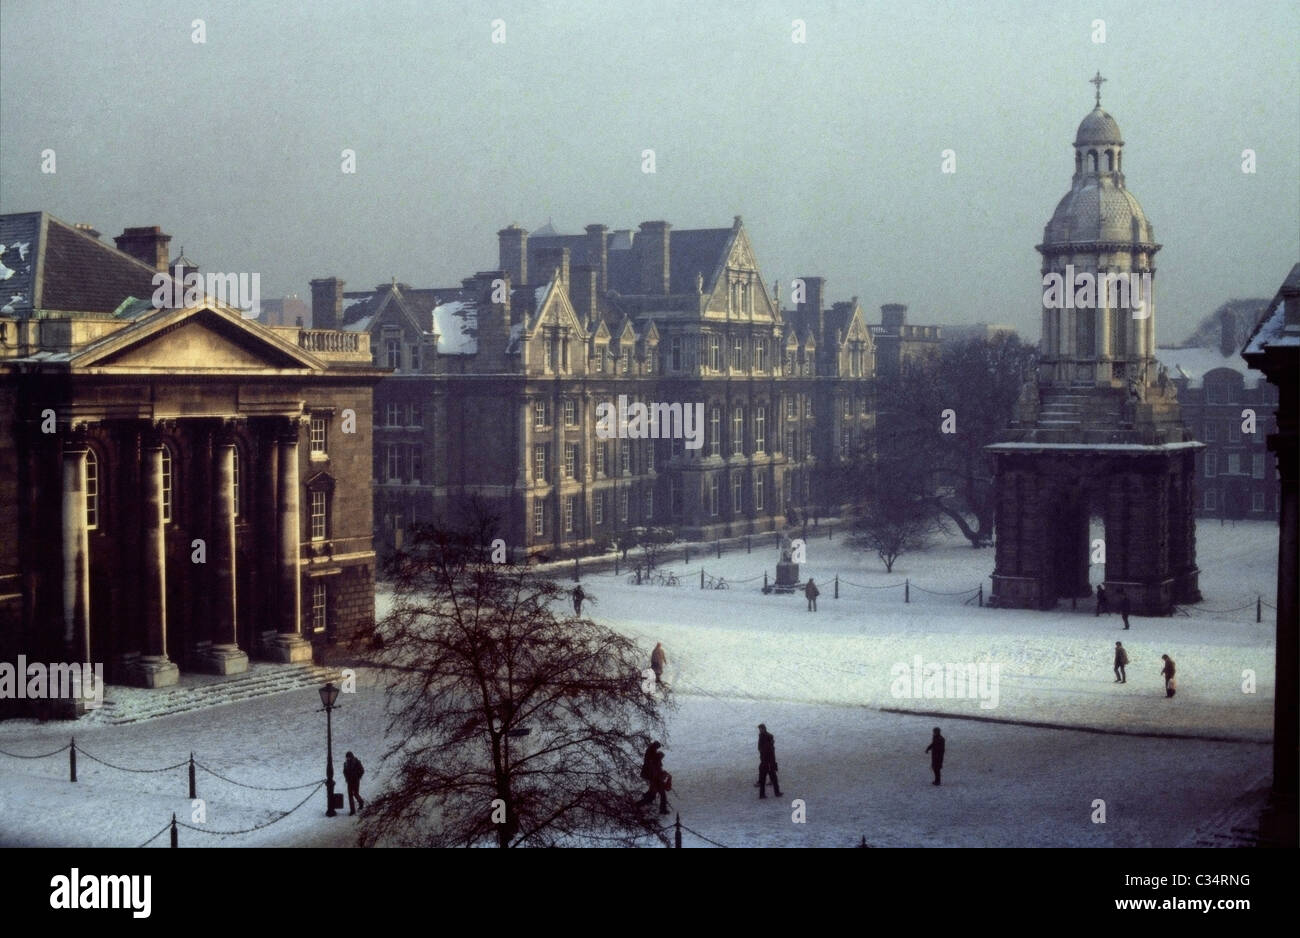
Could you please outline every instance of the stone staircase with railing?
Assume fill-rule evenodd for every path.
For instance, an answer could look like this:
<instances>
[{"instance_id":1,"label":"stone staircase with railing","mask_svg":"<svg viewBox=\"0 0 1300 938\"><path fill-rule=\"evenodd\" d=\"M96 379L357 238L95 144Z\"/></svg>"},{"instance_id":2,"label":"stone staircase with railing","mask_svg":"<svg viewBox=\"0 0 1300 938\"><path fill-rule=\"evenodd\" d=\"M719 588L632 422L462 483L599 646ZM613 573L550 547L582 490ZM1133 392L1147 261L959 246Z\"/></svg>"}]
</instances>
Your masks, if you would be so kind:
<instances>
[{"instance_id":1,"label":"stone staircase with railing","mask_svg":"<svg viewBox=\"0 0 1300 938\"><path fill-rule=\"evenodd\" d=\"M183 673L179 684L171 687L148 689L109 684L106 688L103 706L87 711L81 722L111 725L119 725L183 713L289 691L318 687L329 681L340 682L341 675L338 669L310 664L277 664L256 662L243 675L223 676Z\"/></svg>"}]
</instances>

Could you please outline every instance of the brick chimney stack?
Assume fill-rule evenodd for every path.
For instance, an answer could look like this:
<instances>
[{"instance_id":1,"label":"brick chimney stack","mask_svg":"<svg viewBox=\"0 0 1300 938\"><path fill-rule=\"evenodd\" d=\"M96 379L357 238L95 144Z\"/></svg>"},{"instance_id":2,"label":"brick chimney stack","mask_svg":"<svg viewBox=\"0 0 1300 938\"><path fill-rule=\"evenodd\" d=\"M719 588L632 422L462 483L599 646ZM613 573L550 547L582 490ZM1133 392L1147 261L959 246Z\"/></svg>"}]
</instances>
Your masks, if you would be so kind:
<instances>
[{"instance_id":1,"label":"brick chimney stack","mask_svg":"<svg viewBox=\"0 0 1300 938\"><path fill-rule=\"evenodd\" d=\"M121 235L114 238L117 248L159 271L166 272L168 268L170 235L162 233L159 226L125 228Z\"/></svg>"},{"instance_id":2,"label":"brick chimney stack","mask_svg":"<svg viewBox=\"0 0 1300 938\"><path fill-rule=\"evenodd\" d=\"M345 282L337 278L329 278L313 279L310 283L312 290L312 329L340 329L342 325L342 310L344 286Z\"/></svg>"},{"instance_id":3,"label":"brick chimney stack","mask_svg":"<svg viewBox=\"0 0 1300 938\"><path fill-rule=\"evenodd\" d=\"M507 273L513 285L521 286L527 283L527 244L528 232L514 224L498 231L499 247L499 268Z\"/></svg>"},{"instance_id":4,"label":"brick chimney stack","mask_svg":"<svg viewBox=\"0 0 1300 938\"><path fill-rule=\"evenodd\" d=\"M883 327L899 332L905 323L907 306L903 304L892 303L881 305L881 319Z\"/></svg>"},{"instance_id":5,"label":"brick chimney stack","mask_svg":"<svg viewBox=\"0 0 1300 938\"><path fill-rule=\"evenodd\" d=\"M606 225L598 224L586 225L588 248L587 254L598 275L597 289L602 295L608 288L608 253L609 231Z\"/></svg>"},{"instance_id":6,"label":"brick chimney stack","mask_svg":"<svg viewBox=\"0 0 1300 938\"><path fill-rule=\"evenodd\" d=\"M1231 356L1237 351L1235 318L1230 310L1223 310L1220 315L1220 351L1226 357Z\"/></svg>"},{"instance_id":7,"label":"brick chimney stack","mask_svg":"<svg viewBox=\"0 0 1300 938\"><path fill-rule=\"evenodd\" d=\"M598 292L599 272L595 265L581 264L572 268L572 280L569 290L570 301L583 326L589 329L597 314L599 291Z\"/></svg>"},{"instance_id":8,"label":"brick chimney stack","mask_svg":"<svg viewBox=\"0 0 1300 938\"><path fill-rule=\"evenodd\" d=\"M536 269L534 275L539 283L548 281L558 268L560 281L566 288L570 282L570 249L566 247L543 247L536 251L533 258Z\"/></svg>"},{"instance_id":9,"label":"brick chimney stack","mask_svg":"<svg viewBox=\"0 0 1300 938\"><path fill-rule=\"evenodd\" d=\"M639 255L642 293L650 295L667 295L670 291L670 233L671 225L665 221L648 221L640 224L633 246Z\"/></svg>"}]
</instances>

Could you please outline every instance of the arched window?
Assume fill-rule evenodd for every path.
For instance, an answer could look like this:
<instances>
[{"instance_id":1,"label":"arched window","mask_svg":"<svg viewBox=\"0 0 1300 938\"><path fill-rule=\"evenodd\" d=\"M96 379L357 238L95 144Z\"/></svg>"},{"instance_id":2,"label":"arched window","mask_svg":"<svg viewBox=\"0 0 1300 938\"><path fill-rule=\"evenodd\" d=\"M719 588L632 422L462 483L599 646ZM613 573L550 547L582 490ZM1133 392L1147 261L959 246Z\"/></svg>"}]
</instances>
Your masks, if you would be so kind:
<instances>
[{"instance_id":1,"label":"arched window","mask_svg":"<svg viewBox=\"0 0 1300 938\"><path fill-rule=\"evenodd\" d=\"M1097 172L1099 167L1098 158L1098 153L1094 150L1089 150L1090 168L1091 172Z\"/></svg>"},{"instance_id":2,"label":"arched window","mask_svg":"<svg viewBox=\"0 0 1300 938\"><path fill-rule=\"evenodd\" d=\"M240 453L237 445L233 449L233 457L232 461L233 469L232 477L233 481L233 513L236 518L240 516L241 500L240 475Z\"/></svg>"},{"instance_id":3,"label":"arched window","mask_svg":"<svg viewBox=\"0 0 1300 938\"><path fill-rule=\"evenodd\" d=\"M1107 162L1107 170L1113 172L1115 169L1115 154L1113 150L1106 150Z\"/></svg>"},{"instance_id":4,"label":"arched window","mask_svg":"<svg viewBox=\"0 0 1300 938\"><path fill-rule=\"evenodd\" d=\"M162 448L162 522L167 523L172 521L173 514L172 510L173 504L173 470L171 450L165 444Z\"/></svg>"},{"instance_id":5,"label":"arched window","mask_svg":"<svg viewBox=\"0 0 1300 938\"><path fill-rule=\"evenodd\" d=\"M1076 151L1076 173L1082 173L1082 154L1080 151Z\"/></svg>"},{"instance_id":6,"label":"arched window","mask_svg":"<svg viewBox=\"0 0 1300 938\"><path fill-rule=\"evenodd\" d=\"M86 456L86 513L87 529L92 530L97 529L99 518L98 512L99 502L100 480L98 460L94 449L88 449Z\"/></svg>"}]
</instances>

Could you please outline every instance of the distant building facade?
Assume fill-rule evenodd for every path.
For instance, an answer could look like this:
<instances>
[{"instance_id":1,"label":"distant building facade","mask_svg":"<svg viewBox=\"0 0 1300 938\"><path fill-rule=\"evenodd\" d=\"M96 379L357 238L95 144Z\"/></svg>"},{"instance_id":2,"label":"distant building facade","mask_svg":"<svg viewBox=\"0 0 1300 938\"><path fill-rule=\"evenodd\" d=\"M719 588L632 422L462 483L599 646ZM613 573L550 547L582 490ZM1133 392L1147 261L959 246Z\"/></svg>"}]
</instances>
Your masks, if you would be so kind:
<instances>
[{"instance_id":1,"label":"distant building facade","mask_svg":"<svg viewBox=\"0 0 1300 938\"><path fill-rule=\"evenodd\" d=\"M0 530L0 658L103 662L110 682L157 686L175 683L182 668L232 675L246 669L250 656L282 661L310 661L314 648L365 633L374 623L372 514L369 487L373 384L378 380L365 335L262 326L214 300L177 308L153 307L154 276L168 269L167 236L156 229L132 229L113 247L44 213L0 216L5 292L13 297L0 313Z\"/></svg>"}]
</instances>

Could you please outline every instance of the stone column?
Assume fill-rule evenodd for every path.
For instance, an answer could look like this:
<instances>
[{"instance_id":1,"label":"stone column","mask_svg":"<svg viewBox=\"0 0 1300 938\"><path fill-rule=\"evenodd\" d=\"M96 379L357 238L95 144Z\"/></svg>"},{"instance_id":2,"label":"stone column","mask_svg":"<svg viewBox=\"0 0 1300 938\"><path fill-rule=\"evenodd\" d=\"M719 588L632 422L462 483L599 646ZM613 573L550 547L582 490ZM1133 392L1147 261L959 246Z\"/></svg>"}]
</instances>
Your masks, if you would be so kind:
<instances>
[{"instance_id":1,"label":"stone column","mask_svg":"<svg viewBox=\"0 0 1300 938\"><path fill-rule=\"evenodd\" d=\"M210 596L212 619L211 644L203 650L203 663L206 670L223 675L242 673L248 669L248 655L238 647L237 626L235 504L234 474L236 450L232 432L227 428L218 433L213 446L212 527L209 548L212 592Z\"/></svg>"},{"instance_id":2,"label":"stone column","mask_svg":"<svg viewBox=\"0 0 1300 938\"><path fill-rule=\"evenodd\" d=\"M87 445L78 439L65 439L62 453L62 521L64 652L69 661L90 662L90 604L86 480Z\"/></svg>"},{"instance_id":3,"label":"stone column","mask_svg":"<svg viewBox=\"0 0 1300 938\"><path fill-rule=\"evenodd\" d=\"M155 435L149 434L142 443L142 481L143 529L141 541L142 559L142 603L145 614L145 639L144 654L133 663L133 678L144 687L157 687L177 684L180 671L167 655L166 551L163 512L163 442Z\"/></svg>"},{"instance_id":4,"label":"stone column","mask_svg":"<svg viewBox=\"0 0 1300 938\"><path fill-rule=\"evenodd\" d=\"M277 508L279 541L278 558L280 589L280 615L277 634L269 651L273 659L285 662L311 662L313 648L301 635L301 574L300 567L301 537L299 459L299 422L295 419L290 421L290 428L277 439L278 459Z\"/></svg>"}]
</instances>

